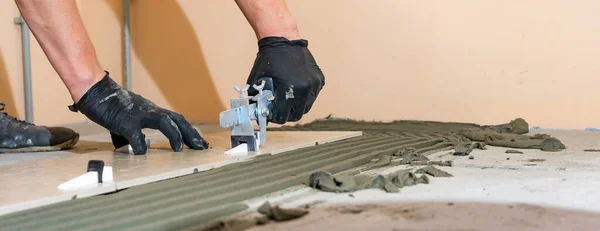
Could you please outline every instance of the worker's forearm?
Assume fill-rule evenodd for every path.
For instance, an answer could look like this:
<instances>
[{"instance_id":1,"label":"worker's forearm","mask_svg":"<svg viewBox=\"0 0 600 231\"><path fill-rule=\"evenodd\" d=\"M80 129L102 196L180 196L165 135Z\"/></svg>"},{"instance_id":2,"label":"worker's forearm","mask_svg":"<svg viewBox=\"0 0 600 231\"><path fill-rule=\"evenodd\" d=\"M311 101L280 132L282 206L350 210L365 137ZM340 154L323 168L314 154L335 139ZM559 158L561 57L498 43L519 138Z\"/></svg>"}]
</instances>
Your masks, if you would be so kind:
<instances>
[{"instance_id":1,"label":"worker's forearm","mask_svg":"<svg viewBox=\"0 0 600 231\"><path fill-rule=\"evenodd\" d=\"M255 32L258 39L270 36L275 36L284 37L290 40L294 40L300 38L296 22L286 4L285 0L236 0L237 4L251 25Z\"/></svg>"},{"instance_id":2,"label":"worker's forearm","mask_svg":"<svg viewBox=\"0 0 600 231\"><path fill-rule=\"evenodd\" d=\"M41 46L53 67L61 78L71 94L73 101L77 102L91 86L100 80L105 74L98 62L94 48L84 28L75 0L15 0L16 3L24 19Z\"/></svg>"}]
</instances>

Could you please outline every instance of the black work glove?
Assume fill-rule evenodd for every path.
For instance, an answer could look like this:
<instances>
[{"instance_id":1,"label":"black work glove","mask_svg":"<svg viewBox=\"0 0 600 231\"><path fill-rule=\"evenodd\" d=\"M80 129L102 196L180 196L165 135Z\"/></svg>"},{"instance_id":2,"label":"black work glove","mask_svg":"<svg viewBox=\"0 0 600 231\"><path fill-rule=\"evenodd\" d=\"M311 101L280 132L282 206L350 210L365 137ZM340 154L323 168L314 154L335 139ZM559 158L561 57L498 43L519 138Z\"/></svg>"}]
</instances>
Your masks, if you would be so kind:
<instances>
[{"instance_id":1,"label":"black work glove","mask_svg":"<svg viewBox=\"0 0 600 231\"><path fill-rule=\"evenodd\" d=\"M112 80L107 72L106 76L100 81L91 87L78 103L68 107L75 112L79 111L93 121L107 129L111 132L111 137L116 148L122 147L130 143L135 155L145 154L147 150L147 146L145 140L145 136L142 132L143 128L159 129L169 140L172 148L175 152L179 152L183 150L183 143L192 149L201 150L208 148L208 143L202 138L198 132L182 115L159 107L150 101L130 91L125 90Z\"/></svg>"},{"instance_id":2,"label":"black work glove","mask_svg":"<svg viewBox=\"0 0 600 231\"><path fill-rule=\"evenodd\" d=\"M259 51L248 79L247 83L251 85L255 84L260 85L260 79L264 77L271 77L275 88L273 93L275 98L272 104L271 112L268 118L269 122L273 122L279 124L283 124L289 121L294 122L300 120L304 114L308 113L322 88L325 84L324 76L308 48L308 41L304 40L291 40L281 37L266 37L258 41ZM251 87L248 92L251 96L259 93Z\"/></svg>"}]
</instances>

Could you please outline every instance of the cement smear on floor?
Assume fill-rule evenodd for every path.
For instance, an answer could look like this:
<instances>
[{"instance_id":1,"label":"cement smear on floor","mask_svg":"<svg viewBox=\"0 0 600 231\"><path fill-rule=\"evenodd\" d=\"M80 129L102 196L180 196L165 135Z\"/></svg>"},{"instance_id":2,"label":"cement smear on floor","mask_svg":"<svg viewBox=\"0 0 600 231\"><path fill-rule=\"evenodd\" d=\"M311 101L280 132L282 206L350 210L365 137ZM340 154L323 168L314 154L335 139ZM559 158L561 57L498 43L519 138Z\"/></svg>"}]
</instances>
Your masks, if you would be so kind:
<instances>
[{"instance_id":1,"label":"cement smear on floor","mask_svg":"<svg viewBox=\"0 0 600 231\"><path fill-rule=\"evenodd\" d=\"M357 130L365 132L380 133L398 132L400 131L441 137L455 146L463 146L469 143L477 141L490 145L495 146L528 149L540 149L544 151L556 152L566 148L559 140L548 135L544 134L537 134L533 136L523 135L529 132L528 124L525 120L518 118L513 120L508 123L497 125L481 125L470 123L438 122L432 121L411 121L407 120L388 122L373 122L359 121L344 119L329 118L315 121L311 123L297 126L282 127L275 130L322 130L326 131L347 130Z\"/></svg>"},{"instance_id":2,"label":"cement smear on floor","mask_svg":"<svg viewBox=\"0 0 600 231\"><path fill-rule=\"evenodd\" d=\"M536 230L542 231L575 230L597 230L600 225L600 214L588 212L520 204L502 204L475 202L404 202L406 203L366 204L358 204L328 207L312 208L309 214L299 219L286 222L270 222L264 225L256 225L247 230L253 231L270 230L292 231L297 230L411 230L415 231L424 230L525 230L531 231Z\"/></svg>"},{"instance_id":3,"label":"cement smear on floor","mask_svg":"<svg viewBox=\"0 0 600 231\"><path fill-rule=\"evenodd\" d=\"M424 154L452 148L456 141L466 139L458 133L466 129L482 129L480 125L472 124L411 121L399 121L391 123L375 123L344 120L323 120L302 126L284 127L277 130L354 130L365 131L363 136L342 141L305 148L275 155L263 155L247 162L238 163L212 170L165 181L135 187L113 194L69 201L0 217L0 227L4 230L137 230L178 230L248 209L246 205L239 202L308 182L310 174L316 171L326 171L332 173L337 173L368 164L374 157L382 155L391 155L398 150L411 147Z\"/></svg>"}]
</instances>

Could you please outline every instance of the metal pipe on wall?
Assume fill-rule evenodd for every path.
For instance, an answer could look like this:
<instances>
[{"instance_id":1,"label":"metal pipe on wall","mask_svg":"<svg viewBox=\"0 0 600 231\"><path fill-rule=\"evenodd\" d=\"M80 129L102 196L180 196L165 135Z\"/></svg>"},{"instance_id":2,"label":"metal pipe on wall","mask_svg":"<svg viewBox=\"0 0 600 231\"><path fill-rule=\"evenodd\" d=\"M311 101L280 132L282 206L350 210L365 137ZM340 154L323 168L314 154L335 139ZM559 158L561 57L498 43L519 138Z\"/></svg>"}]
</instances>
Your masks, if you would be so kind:
<instances>
[{"instance_id":1,"label":"metal pipe on wall","mask_svg":"<svg viewBox=\"0 0 600 231\"><path fill-rule=\"evenodd\" d=\"M33 123L33 111L32 88L31 62L30 51L30 35L29 28L21 16L14 19L15 24L21 25L22 39L23 72L24 78L25 102L26 119L28 122ZM128 90L132 90L131 71L131 48L129 20L130 10L130 0L123 0L123 29L124 35L123 39L124 47L124 71L126 86Z\"/></svg>"},{"instance_id":2,"label":"metal pipe on wall","mask_svg":"<svg viewBox=\"0 0 600 231\"><path fill-rule=\"evenodd\" d=\"M33 123L33 111L32 88L31 60L30 45L30 31L26 23L22 17L18 17L13 20L15 24L21 25L22 43L23 70L24 79L25 103L26 121Z\"/></svg>"},{"instance_id":3,"label":"metal pipe on wall","mask_svg":"<svg viewBox=\"0 0 600 231\"><path fill-rule=\"evenodd\" d=\"M131 51L130 28L130 0L122 0L123 6L123 27L124 59L124 73L126 89L128 90L132 90L131 67Z\"/></svg>"}]
</instances>

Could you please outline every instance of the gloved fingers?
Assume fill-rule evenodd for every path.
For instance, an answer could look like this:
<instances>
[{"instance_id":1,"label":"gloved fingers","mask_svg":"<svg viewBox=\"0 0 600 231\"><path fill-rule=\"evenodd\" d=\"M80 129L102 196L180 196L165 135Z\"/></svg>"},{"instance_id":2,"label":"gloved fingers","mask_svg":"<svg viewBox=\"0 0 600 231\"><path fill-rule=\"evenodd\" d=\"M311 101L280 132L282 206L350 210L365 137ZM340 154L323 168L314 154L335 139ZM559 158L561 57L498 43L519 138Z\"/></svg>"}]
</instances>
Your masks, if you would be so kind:
<instances>
[{"instance_id":1,"label":"gloved fingers","mask_svg":"<svg viewBox=\"0 0 600 231\"><path fill-rule=\"evenodd\" d=\"M304 110L304 114L308 113L311 109L318 96L321 89L323 88L324 84L319 78L313 78L312 77L311 82L312 85L306 100L306 106Z\"/></svg>"},{"instance_id":2,"label":"gloved fingers","mask_svg":"<svg viewBox=\"0 0 600 231\"><path fill-rule=\"evenodd\" d=\"M305 114L306 100L306 97L296 100L293 100L288 103L291 103L290 108L290 112L287 119L288 122L296 122L300 120L303 116Z\"/></svg>"},{"instance_id":3,"label":"gloved fingers","mask_svg":"<svg viewBox=\"0 0 600 231\"><path fill-rule=\"evenodd\" d=\"M183 115L173 112L168 111L171 118L175 123L178 127L181 134L183 138L183 141L189 148L197 150L203 150L207 148L209 144L204 140L196 129L187 121Z\"/></svg>"},{"instance_id":4,"label":"gloved fingers","mask_svg":"<svg viewBox=\"0 0 600 231\"><path fill-rule=\"evenodd\" d=\"M181 152L183 149L183 141L181 133L176 123L165 113L156 113L156 114L149 115L153 118L151 119L158 123L158 127L159 131L165 135L169 140L171 148L176 152Z\"/></svg>"},{"instance_id":5,"label":"gloved fingers","mask_svg":"<svg viewBox=\"0 0 600 231\"><path fill-rule=\"evenodd\" d=\"M125 137L112 132L110 132L112 142L115 149L117 149L127 145L129 145L129 141Z\"/></svg>"},{"instance_id":6,"label":"gloved fingers","mask_svg":"<svg viewBox=\"0 0 600 231\"><path fill-rule=\"evenodd\" d=\"M278 124L284 124L286 123L290 113L291 109L290 110L290 105L286 104L281 104L280 100L275 99L272 104L271 114L269 116L269 122L272 122Z\"/></svg>"},{"instance_id":7,"label":"gloved fingers","mask_svg":"<svg viewBox=\"0 0 600 231\"><path fill-rule=\"evenodd\" d=\"M294 122L298 121L303 117L304 113L305 102L302 100L292 100L278 99L276 98L273 102L272 117L270 117L270 122L281 124L285 124L287 122Z\"/></svg>"},{"instance_id":8,"label":"gloved fingers","mask_svg":"<svg viewBox=\"0 0 600 231\"><path fill-rule=\"evenodd\" d=\"M276 88L274 93L276 98L272 101L270 112L271 110L271 114L269 117L269 121L278 124L285 124L288 120L289 117L292 110L291 108L293 104L289 101L295 100L295 97L292 96L293 92L287 91L291 93L286 96L286 90L284 86L285 85L281 85Z\"/></svg>"},{"instance_id":9,"label":"gloved fingers","mask_svg":"<svg viewBox=\"0 0 600 231\"><path fill-rule=\"evenodd\" d=\"M293 122L299 121L305 113L305 109L307 102L308 97L312 87L312 83L309 81L306 82L297 83L294 85L289 87L285 93L285 97L279 98L281 100L286 101L283 103L289 104L290 112L286 121ZM278 100L277 96L274 100Z\"/></svg>"},{"instance_id":10,"label":"gloved fingers","mask_svg":"<svg viewBox=\"0 0 600 231\"><path fill-rule=\"evenodd\" d=\"M124 133L124 137L126 137L130 144L132 148L135 155L141 155L146 154L147 150L147 146L145 140L145 136L142 132L140 127L140 129L131 129Z\"/></svg>"},{"instance_id":11,"label":"gloved fingers","mask_svg":"<svg viewBox=\"0 0 600 231\"><path fill-rule=\"evenodd\" d=\"M283 124L287 122L294 122L298 121L302 118L305 113L306 101L311 87L310 83L302 85L288 86L286 88L284 84L275 87L275 98L273 102L273 108L271 111L273 115L270 119L273 123Z\"/></svg>"},{"instance_id":12,"label":"gloved fingers","mask_svg":"<svg viewBox=\"0 0 600 231\"><path fill-rule=\"evenodd\" d=\"M314 93L312 90L308 95L308 96L306 100L306 105L304 110L304 114L308 113L311 109L316 99L318 93Z\"/></svg>"}]
</instances>

